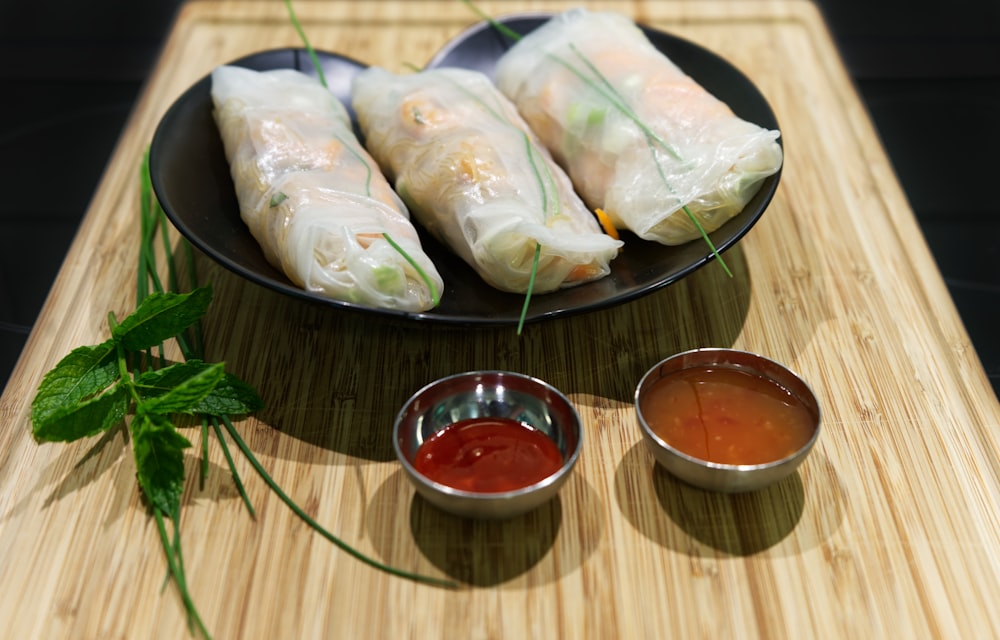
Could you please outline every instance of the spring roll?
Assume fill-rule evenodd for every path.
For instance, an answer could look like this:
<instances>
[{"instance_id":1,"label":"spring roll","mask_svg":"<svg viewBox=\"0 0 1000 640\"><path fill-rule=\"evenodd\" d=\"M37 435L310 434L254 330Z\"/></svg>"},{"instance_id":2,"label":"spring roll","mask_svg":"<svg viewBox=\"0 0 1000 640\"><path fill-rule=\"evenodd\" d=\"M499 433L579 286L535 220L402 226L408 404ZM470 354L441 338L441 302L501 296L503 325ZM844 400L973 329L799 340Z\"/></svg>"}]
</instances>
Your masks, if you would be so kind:
<instances>
[{"instance_id":1,"label":"spring roll","mask_svg":"<svg viewBox=\"0 0 1000 640\"><path fill-rule=\"evenodd\" d=\"M568 178L539 143L513 107L484 74L462 69L437 69L399 76L380 68L369 68L354 78L353 103L368 148L422 226L463 259L489 284L503 291L543 293L601 278L609 273L611 263L622 243L602 232L599 223L572 188ZM536 247L541 246L534 286L530 286Z\"/></svg>"},{"instance_id":2,"label":"spring roll","mask_svg":"<svg viewBox=\"0 0 1000 640\"><path fill-rule=\"evenodd\" d=\"M421 245L406 208L355 136L347 110L337 98L315 80L293 69L260 72L233 66L221 66L211 73L214 111L234 183L241 216L269 262L300 287L330 298L372 307L415 312L432 308L444 284ZM386 235L401 248L402 252L391 244Z\"/></svg>"},{"instance_id":3,"label":"spring roll","mask_svg":"<svg viewBox=\"0 0 1000 640\"><path fill-rule=\"evenodd\" d=\"M589 206L602 209L619 229L629 229L642 238L674 246L701 236L691 216L709 233L740 212L768 177L780 170L783 153L777 141L780 132L768 130L735 116L729 107L705 90L657 49L630 19L621 14L573 9L552 18L518 42L498 60L494 79L565 170Z\"/></svg>"}]
</instances>

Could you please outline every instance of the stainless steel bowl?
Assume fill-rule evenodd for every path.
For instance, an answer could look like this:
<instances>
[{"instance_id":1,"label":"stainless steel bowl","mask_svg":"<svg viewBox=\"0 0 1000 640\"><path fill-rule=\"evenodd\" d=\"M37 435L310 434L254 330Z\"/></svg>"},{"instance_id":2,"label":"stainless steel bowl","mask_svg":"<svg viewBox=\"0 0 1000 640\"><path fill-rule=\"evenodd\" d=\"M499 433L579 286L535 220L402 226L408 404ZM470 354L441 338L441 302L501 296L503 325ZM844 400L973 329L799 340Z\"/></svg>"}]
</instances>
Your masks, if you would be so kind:
<instances>
[{"instance_id":1,"label":"stainless steel bowl","mask_svg":"<svg viewBox=\"0 0 1000 640\"><path fill-rule=\"evenodd\" d=\"M634 405L644 439L657 462L673 475L691 485L708 490L732 493L758 490L781 480L793 473L810 452L820 433L820 409L814 394L807 384L796 374L777 362L750 352L721 348L705 348L683 352L667 358L653 367L643 376L635 391ZM802 405L813 419L814 430L810 439L799 450L788 456L770 463L739 465L714 463L691 456L675 448L652 431L642 410L642 402L649 388L659 380L681 370L706 366L741 369L768 378L792 394Z\"/></svg>"},{"instance_id":2,"label":"stainless steel bowl","mask_svg":"<svg viewBox=\"0 0 1000 640\"><path fill-rule=\"evenodd\" d=\"M417 391L402 407L396 418L393 430L393 440L396 456L419 494L440 509L465 517L491 519L507 518L529 511L552 499L568 477L580 454L582 444L581 423L576 409L561 392L541 380L521 374L502 371L473 371L449 376L438 380ZM562 456L562 465L560 469L537 483L517 490L493 493L482 493L460 490L432 481L414 468L418 448L433 434L459 421L483 417L507 418L528 424L547 435L556 445Z\"/></svg>"}]
</instances>

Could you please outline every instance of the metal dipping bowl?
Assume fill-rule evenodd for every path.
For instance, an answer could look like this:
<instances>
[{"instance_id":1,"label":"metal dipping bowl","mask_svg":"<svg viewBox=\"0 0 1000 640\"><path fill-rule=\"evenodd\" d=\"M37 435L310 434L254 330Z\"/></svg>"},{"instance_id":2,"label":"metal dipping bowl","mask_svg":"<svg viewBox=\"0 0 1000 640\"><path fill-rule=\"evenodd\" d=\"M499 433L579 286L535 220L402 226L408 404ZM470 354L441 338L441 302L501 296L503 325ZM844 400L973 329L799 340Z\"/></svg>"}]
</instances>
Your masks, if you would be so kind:
<instances>
[{"instance_id":1,"label":"metal dipping bowl","mask_svg":"<svg viewBox=\"0 0 1000 640\"><path fill-rule=\"evenodd\" d=\"M509 518L529 511L552 499L568 477L580 454L582 443L581 422L576 409L561 392L541 380L521 374L501 371L474 371L448 376L429 384L415 393L398 412L393 429L393 442L396 456L419 494L438 508L459 516L484 519ZM435 433L456 422L482 417L502 417L528 424L547 435L561 452L563 462L560 469L537 483L517 490L493 493L482 493L459 490L430 480L414 468L414 461L420 445Z\"/></svg>"},{"instance_id":2,"label":"metal dipping bowl","mask_svg":"<svg viewBox=\"0 0 1000 640\"><path fill-rule=\"evenodd\" d=\"M686 483L706 490L734 493L758 490L781 480L793 473L810 452L820 433L820 409L812 390L799 376L782 365L760 355L744 351L721 348L703 348L680 353L665 359L650 369L639 382L635 392L634 404L644 439L657 462L669 472ZM645 393L660 379L685 369L705 366L738 369L768 378L792 394L803 406L813 419L814 432L804 446L789 456L769 463L741 465L714 463L691 456L675 448L652 431L643 413L642 404Z\"/></svg>"}]
</instances>

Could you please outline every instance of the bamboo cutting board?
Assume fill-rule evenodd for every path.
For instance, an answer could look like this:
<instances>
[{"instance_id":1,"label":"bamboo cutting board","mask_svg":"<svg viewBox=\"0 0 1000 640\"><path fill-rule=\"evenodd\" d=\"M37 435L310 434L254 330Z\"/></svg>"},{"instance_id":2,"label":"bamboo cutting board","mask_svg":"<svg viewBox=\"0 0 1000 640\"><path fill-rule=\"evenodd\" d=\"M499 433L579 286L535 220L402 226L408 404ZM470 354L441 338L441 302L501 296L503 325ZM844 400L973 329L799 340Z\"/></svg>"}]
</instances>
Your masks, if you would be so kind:
<instances>
[{"instance_id":1,"label":"bamboo cutting board","mask_svg":"<svg viewBox=\"0 0 1000 640\"><path fill-rule=\"evenodd\" d=\"M779 191L761 221L726 257L733 279L713 263L673 286L619 307L513 330L399 325L296 301L251 284L199 256L196 268L216 293L205 326L208 356L258 388L268 407L236 425L274 478L309 514L349 544L389 565L460 582L455 590L417 584L369 569L314 533L275 498L241 457L236 464L258 513L251 519L239 498L216 439L209 442L210 477L199 484L196 430L180 523L189 585L206 625L217 638L626 638L695 637L968 638L1000 635L1000 611L992 603L1000 588L1000 410L884 153L815 7L804 1L482 2L490 15L584 5L617 10L715 51L746 73L768 98L781 125L786 158ZM0 617L10 638L182 638L188 634L183 607L167 572L154 523L139 497L129 443L122 431L70 445L37 445L30 436L30 401L42 375L75 346L103 341L109 309L121 317L134 307L139 161L162 114L185 89L215 66L260 49L300 45L280 1L196 1L184 6L117 149L0 405ZM395 411L413 391L436 377L480 367L508 369L539 376L567 393L585 420L584 452L573 476L555 501L511 522L471 522L442 514L416 497L393 458L390 431ZM823 410L823 434L812 455L792 478L759 493L728 496L692 490L656 467L640 440L630 399L641 373L666 355L698 346L732 346L762 353L795 369L813 386ZM426 62L435 50L478 19L461 2L300 0L295 6L313 45L396 70Z\"/></svg>"}]
</instances>

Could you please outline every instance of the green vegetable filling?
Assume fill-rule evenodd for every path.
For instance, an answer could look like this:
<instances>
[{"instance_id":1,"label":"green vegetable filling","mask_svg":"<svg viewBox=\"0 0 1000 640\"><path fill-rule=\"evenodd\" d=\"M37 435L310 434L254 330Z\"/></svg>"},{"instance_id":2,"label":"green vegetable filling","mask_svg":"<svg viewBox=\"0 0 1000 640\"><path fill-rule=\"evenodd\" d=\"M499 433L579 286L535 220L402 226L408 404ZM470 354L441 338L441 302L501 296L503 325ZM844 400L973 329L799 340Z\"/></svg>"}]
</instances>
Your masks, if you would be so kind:
<instances>
[{"instance_id":1,"label":"green vegetable filling","mask_svg":"<svg viewBox=\"0 0 1000 640\"><path fill-rule=\"evenodd\" d=\"M373 272L377 288L381 291L386 292L394 292L399 291L400 287L406 283L400 277L399 271L395 268L390 266L379 266L374 269Z\"/></svg>"}]
</instances>

